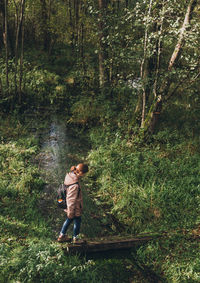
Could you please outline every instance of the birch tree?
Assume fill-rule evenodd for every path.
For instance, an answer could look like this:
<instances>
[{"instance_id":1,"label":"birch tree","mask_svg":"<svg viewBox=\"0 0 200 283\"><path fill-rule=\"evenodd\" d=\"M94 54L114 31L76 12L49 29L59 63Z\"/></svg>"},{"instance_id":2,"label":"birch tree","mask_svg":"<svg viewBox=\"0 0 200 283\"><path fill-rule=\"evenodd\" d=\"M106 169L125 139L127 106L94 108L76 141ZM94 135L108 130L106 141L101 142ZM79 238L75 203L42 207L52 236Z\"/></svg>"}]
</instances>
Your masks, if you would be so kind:
<instances>
[{"instance_id":1,"label":"birch tree","mask_svg":"<svg viewBox=\"0 0 200 283\"><path fill-rule=\"evenodd\" d=\"M14 78L15 92L15 96L16 96L18 91L18 102L21 103L21 92L22 74L23 54L23 41L24 43L23 34L24 36L23 29L24 16L25 4L25 0L21 0L20 3L18 3L14 0L14 1L16 12L15 17L16 15L16 28L15 47L15 73ZM19 44L21 43L21 50L20 69L19 74L20 72L19 85L17 80L18 74L18 69L19 49ZM21 42L20 41L21 38Z\"/></svg>"},{"instance_id":2,"label":"birch tree","mask_svg":"<svg viewBox=\"0 0 200 283\"><path fill-rule=\"evenodd\" d=\"M106 62L105 62L107 58L106 51L106 46L104 42L105 40L106 35L105 32L105 14L107 7L107 1L105 0L98 0L99 14L99 20L98 18L99 24L98 23L99 33L99 51L98 55L99 59L99 83L100 87L104 87L108 80L108 75L106 67Z\"/></svg>"},{"instance_id":3,"label":"birch tree","mask_svg":"<svg viewBox=\"0 0 200 283\"><path fill-rule=\"evenodd\" d=\"M8 15L7 11L8 5L8 0L5 0L5 26L4 24L5 28L4 38L5 52L5 56L6 72L6 87L8 91L9 89L9 84L8 69Z\"/></svg>"},{"instance_id":4,"label":"birch tree","mask_svg":"<svg viewBox=\"0 0 200 283\"><path fill-rule=\"evenodd\" d=\"M197 4L197 0L190 0L187 5L184 17L182 20L182 23L178 31L178 37L168 63L166 66L166 69L162 70L162 75L159 76L160 70L160 61L162 57L161 45L164 44L163 39L163 23L166 17L165 10L166 3L167 2L163 1L163 12L159 22L160 26L158 35L158 39L156 42L156 47L154 46L156 57L156 68L153 72L153 81L152 78L150 84L151 94L151 103L146 104L146 95L144 86L143 88L143 104L141 116L141 128L148 132L153 133L160 116L162 109L164 103L165 105L175 92L171 90L172 83L177 85L181 82L175 82L172 78L172 71L178 62L182 51L187 33L186 32L187 28L189 29L190 20L192 16L194 9ZM148 36L148 31L146 27L145 31L144 42L144 54L141 67L141 78L144 79L145 73L144 65L145 65L146 56L147 48L148 48L147 43L149 39ZM149 12L151 7L152 2L150 0L149 8Z\"/></svg>"}]
</instances>

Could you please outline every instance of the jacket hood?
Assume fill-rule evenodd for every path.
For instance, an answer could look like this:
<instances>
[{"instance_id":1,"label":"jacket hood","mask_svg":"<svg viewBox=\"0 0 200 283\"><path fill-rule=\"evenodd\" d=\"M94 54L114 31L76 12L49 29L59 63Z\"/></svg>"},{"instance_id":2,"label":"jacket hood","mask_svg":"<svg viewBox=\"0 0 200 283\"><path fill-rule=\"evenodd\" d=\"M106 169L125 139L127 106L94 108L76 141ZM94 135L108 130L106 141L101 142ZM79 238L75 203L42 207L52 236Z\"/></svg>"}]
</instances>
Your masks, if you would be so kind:
<instances>
[{"instance_id":1,"label":"jacket hood","mask_svg":"<svg viewBox=\"0 0 200 283\"><path fill-rule=\"evenodd\" d=\"M71 173L66 174L64 182L65 185L75 184L74 183L78 182L78 178L76 174L73 172L69 172Z\"/></svg>"}]
</instances>

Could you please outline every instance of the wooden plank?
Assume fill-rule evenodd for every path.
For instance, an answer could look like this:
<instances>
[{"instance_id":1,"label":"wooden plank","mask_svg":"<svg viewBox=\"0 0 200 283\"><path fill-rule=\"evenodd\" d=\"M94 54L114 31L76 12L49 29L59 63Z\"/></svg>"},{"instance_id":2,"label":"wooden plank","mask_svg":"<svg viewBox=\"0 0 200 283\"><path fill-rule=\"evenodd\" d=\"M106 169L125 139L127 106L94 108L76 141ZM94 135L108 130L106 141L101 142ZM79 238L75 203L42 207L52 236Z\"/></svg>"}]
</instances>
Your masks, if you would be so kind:
<instances>
[{"instance_id":1,"label":"wooden plank","mask_svg":"<svg viewBox=\"0 0 200 283\"><path fill-rule=\"evenodd\" d=\"M66 251L70 253L89 253L105 251L113 250L128 249L147 242L148 241L155 239L155 235L154 237L147 236L145 237L138 237L126 239L121 239L101 240L90 240L86 241L82 244L67 244L66 247Z\"/></svg>"}]
</instances>

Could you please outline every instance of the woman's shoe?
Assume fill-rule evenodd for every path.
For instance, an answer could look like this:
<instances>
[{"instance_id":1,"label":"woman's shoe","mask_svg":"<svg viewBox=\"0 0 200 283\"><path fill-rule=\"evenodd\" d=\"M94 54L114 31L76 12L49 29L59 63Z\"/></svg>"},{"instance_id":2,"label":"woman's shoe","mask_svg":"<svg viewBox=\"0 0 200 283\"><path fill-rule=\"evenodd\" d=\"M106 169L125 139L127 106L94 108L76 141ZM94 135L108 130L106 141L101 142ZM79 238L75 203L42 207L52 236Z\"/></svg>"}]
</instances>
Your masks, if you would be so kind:
<instances>
[{"instance_id":1,"label":"woman's shoe","mask_svg":"<svg viewBox=\"0 0 200 283\"><path fill-rule=\"evenodd\" d=\"M60 235L57 240L59 242L70 242L71 240L71 238L66 235Z\"/></svg>"},{"instance_id":2,"label":"woman's shoe","mask_svg":"<svg viewBox=\"0 0 200 283\"><path fill-rule=\"evenodd\" d=\"M86 243L86 241L82 239L81 239L77 236L75 237L73 237L73 243L76 244L82 244Z\"/></svg>"}]
</instances>

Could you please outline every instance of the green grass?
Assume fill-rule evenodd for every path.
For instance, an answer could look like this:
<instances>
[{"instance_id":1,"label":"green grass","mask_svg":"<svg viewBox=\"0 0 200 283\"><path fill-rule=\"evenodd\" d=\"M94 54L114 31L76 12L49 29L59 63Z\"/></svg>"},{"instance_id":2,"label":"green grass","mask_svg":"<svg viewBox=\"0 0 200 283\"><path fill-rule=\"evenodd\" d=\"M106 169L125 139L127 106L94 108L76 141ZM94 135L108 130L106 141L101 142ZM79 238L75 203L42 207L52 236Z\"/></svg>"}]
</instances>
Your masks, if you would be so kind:
<instances>
[{"instance_id":1,"label":"green grass","mask_svg":"<svg viewBox=\"0 0 200 283\"><path fill-rule=\"evenodd\" d=\"M20 123L16 117L1 117L0 130L1 134L0 153L0 232L1 236L0 253L0 282L117 282L149 282L147 276L143 274L138 267L152 271L168 283L199 282L200 275L199 232L198 228L200 203L199 195L200 191L199 182L199 142L197 138L191 139L189 135L186 140L178 131L161 131L153 137L153 143L145 145L135 140L128 140L119 133L112 134L107 127L105 136L104 129L94 130L90 137L94 148L89 152L90 172L87 178L88 186L95 202L99 205L106 204L106 209L125 225L126 229L123 234L128 233L136 234L145 232L150 233L169 231L166 237L152 241L129 254L127 258L98 258L90 260L76 256L69 256L55 240L55 236L51 226L52 216L48 219L42 215L38 203L43 194L44 183L34 159L39 152L37 141L28 131L27 126Z\"/></svg>"},{"instance_id":2,"label":"green grass","mask_svg":"<svg viewBox=\"0 0 200 283\"><path fill-rule=\"evenodd\" d=\"M90 182L94 189L93 194L97 201L107 205L111 213L121 222L126 225L126 232L134 234L143 233L150 233L168 231L168 237L150 244L139 250L137 260L142 260L144 265L159 273L164 278L165 282L198 282L200 274L199 250L199 239L200 233L198 229L200 222L200 158L199 151L200 145L197 133L198 125L193 122L194 117L186 112L187 122L182 115L186 113L179 108L176 112L176 125L173 119L174 109L170 109L172 113L164 112L160 124L159 131L146 143L137 136L129 137L119 130L113 130L113 126L106 125L91 130L92 149L88 158L90 162ZM197 239L192 233L196 229Z\"/></svg>"},{"instance_id":3,"label":"green grass","mask_svg":"<svg viewBox=\"0 0 200 283\"><path fill-rule=\"evenodd\" d=\"M166 282L170 282L174 283L179 282L200 282L200 245L199 240L195 238L193 234L175 233L170 235L170 237L157 240L146 245L137 250L136 256L137 260L154 270L164 279L165 278Z\"/></svg>"},{"instance_id":4,"label":"green grass","mask_svg":"<svg viewBox=\"0 0 200 283\"><path fill-rule=\"evenodd\" d=\"M200 222L198 217L200 208L199 196L200 192L199 180L200 164L199 153L189 151L176 154L174 149L173 155L171 149L162 150L154 148L146 148L130 147L117 142L104 146L100 146L97 150L93 150L90 154L89 158L93 168L92 178L96 178L98 189L98 193L112 208L112 212L121 220L131 226L134 230L139 232L147 230L168 229L192 227Z\"/></svg>"},{"instance_id":5,"label":"green grass","mask_svg":"<svg viewBox=\"0 0 200 283\"><path fill-rule=\"evenodd\" d=\"M90 260L76 256L68 255L63 248L61 244L55 242L55 236L51 226L51 214L48 221L41 212L38 203L43 194L44 183L40 176L40 171L34 161L39 151L37 142L26 129L26 125L22 125L16 117L4 117L1 118L0 169L0 233L1 237L0 250L0 282L4 283L11 282L81 282L129 282L133 272L127 271L127 266L121 259L115 260ZM115 277L116 272L118 277Z\"/></svg>"}]
</instances>

